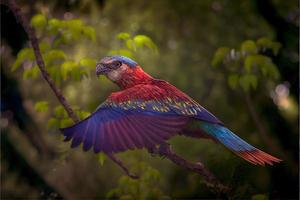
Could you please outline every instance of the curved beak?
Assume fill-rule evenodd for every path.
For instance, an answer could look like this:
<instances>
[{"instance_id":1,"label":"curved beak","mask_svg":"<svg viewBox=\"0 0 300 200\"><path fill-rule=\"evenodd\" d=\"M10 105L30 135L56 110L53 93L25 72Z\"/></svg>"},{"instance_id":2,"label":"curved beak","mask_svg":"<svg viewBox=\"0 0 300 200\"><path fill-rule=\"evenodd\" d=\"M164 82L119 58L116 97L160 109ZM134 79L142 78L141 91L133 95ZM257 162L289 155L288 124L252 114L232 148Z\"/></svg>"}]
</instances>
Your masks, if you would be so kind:
<instances>
[{"instance_id":1,"label":"curved beak","mask_svg":"<svg viewBox=\"0 0 300 200\"><path fill-rule=\"evenodd\" d=\"M97 63L96 66L96 74L99 78L100 75L105 75L108 71L107 67L101 63Z\"/></svg>"}]
</instances>

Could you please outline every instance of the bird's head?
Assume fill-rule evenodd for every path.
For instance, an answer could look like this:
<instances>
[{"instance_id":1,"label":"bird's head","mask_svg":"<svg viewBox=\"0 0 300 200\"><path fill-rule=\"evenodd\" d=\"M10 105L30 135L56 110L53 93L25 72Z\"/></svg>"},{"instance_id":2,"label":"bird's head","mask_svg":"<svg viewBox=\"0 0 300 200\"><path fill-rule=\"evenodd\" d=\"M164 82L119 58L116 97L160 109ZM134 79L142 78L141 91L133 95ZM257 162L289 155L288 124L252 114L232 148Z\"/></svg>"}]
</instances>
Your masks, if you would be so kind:
<instances>
[{"instance_id":1,"label":"bird's head","mask_svg":"<svg viewBox=\"0 0 300 200\"><path fill-rule=\"evenodd\" d=\"M138 64L138 63L129 58L122 56L109 56L102 58L96 65L96 74L97 76L104 75L109 79L114 82L118 84L121 88L124 88L129 87L135 84L138 84L150 78L150 76L144 72Z\"/></svg>"},{"instance_id":2,"label":"bird's head","mask_svg":"<svg viewBox=\"0 0 300 200\"><path fill-rule=\"evenodd\" d=\"M110 80L114 81L118 81L126 71L136 68L138 65L136 62L129 58L122 56L107 56L100 60L101 61L97 63L96 68L96 75L98 76L103 75L107 76Z\"/></svg>"}]
</instances>

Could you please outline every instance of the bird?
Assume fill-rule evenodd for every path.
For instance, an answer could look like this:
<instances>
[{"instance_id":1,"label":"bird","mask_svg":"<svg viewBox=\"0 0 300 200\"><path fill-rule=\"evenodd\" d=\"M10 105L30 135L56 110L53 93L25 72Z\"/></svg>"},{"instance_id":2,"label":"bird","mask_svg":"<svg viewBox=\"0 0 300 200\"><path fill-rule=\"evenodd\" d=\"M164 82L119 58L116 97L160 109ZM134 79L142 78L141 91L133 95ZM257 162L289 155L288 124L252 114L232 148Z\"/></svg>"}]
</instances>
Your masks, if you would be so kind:
<instances>
[{"instance_id":1,"label":"bird","mask_svg":"<svg viewBox=\"0 0 300 200\"><path fill-rule=\"evenodd\" d=\"M230 130L215 116L189 96L166 81L154 78L143 70L141 66L135 61L125 56L114 55L102 58L96 65L96 76L104 75L115 84L119 86L120 90L114 92L87 118L69 127L61 128L64 137L64 141L68 141L72 140L71 147L74 148L81 144L84 151L92 149L96 153L102 152L111 154L137 149L148 149L150 152L158 146L166 143L167 140L177 135L181 135L199 139L204 138L209 139L224 146L236 155L253 164L258 165L272 164L281 162L282 160L262 151L248 143L235 134Z\"/></svg>"}]
</instances>

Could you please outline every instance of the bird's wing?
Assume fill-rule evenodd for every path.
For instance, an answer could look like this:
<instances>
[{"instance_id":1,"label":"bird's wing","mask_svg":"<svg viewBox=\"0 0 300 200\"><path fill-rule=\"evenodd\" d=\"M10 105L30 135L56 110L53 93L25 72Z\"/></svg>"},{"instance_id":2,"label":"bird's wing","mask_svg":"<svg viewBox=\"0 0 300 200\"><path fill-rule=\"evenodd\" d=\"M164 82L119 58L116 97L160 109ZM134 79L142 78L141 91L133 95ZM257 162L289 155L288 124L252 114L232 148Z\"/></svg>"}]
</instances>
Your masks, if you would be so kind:
<instances>
[{"instance_id":1,"label":"bird's wing","mask_svg":"<svg viewBox=\"0 0 300 200\"><path fill-rule=\"evenodd\" d=\"M150 148L162 143L179 132L187 123L189 118L185 116L179 115L159 101L160 93L161 91L155 86L142 85L120 92L114 93L102 104L98 108L93 114L84 120L70 127L61 129L65 137L66 142L72 139L71 147L76 147L82 143L83 143L83 149L86 151L93 147L94 152L119 152L137 148Z\"/></svg>"},{"instance_id":2,"label":"bird's wing","mask_svg":"<svg viewBox=\"0 0 300 200\"><path fill-rule=\"evenodd\" d=\"M207 110L194 100L186 94L167 82L162 80L156 80L154 84L158 87L162 89L167 92L166 93L162 101L163 102L171 109L179 115L187 116L188 117L199 120L215 124L223 125L223 124L220 120Z\"/></svg>"},{"instance_id":3,"label":"bird's wing","mask_svg":"<svg viewBox=\"0 0 300 200\"><path fill-rule=\"evenodd\" d=\"M128 149L143 148L143 147L150 148L157 144L160 144L182 130L191 119L198 119L216 124L222 124L218 119L185 94L166 82L157 80L150 84L141 84L119 92L114 93L102 104L98 108L90 117L68 128L61 129L65 136L67 141L72 139L72 147L75 147L83 143L83 149L88 150L93 146L95 152L103 151L106 152L120 152Z\"/></svg>"}]
</instances>

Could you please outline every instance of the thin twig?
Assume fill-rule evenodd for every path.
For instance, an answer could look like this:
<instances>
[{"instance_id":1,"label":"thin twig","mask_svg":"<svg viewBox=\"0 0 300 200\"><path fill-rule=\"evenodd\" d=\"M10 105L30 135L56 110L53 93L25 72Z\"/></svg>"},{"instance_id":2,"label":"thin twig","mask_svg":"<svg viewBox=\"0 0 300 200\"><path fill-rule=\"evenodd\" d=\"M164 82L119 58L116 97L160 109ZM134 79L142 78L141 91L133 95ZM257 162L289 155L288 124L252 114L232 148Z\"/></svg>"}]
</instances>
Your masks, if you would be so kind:
<instances>
[{"instance_id":1,"label":"thin twig","mask_svg":"<svg viewBox=\"0 0 300 200\"><path fill-rule=\"evenodd\" d=\"M47 71L39 48L39 43L33 28L29 26L28 20L25 16L21 14L21 12L19 8L14 0L1 0L0 3L7 5L11 9L15 16L17 20L21 23L27 34L31 42L35 55L37 64L41 71L43 77L48 83L52 90L55 94L59 101L64 107L71 119L76 123L80 121L80 119L75 113L72 109L70 105L66 100L61 91L55 84L55 83ZM167 158L176 164L186 169L197 173L203 176L207 183L212 186L219 192L224 192L228 190L228 188L219 182L213 174L213 173L208 170L204 166L201 162L193 163L186 160L182 158L176 154L172 151L169 145L162 145L159 150L159 154ZM107 154L110 159L123 169L128 176L132 178L139 178L135 175L131 174L126 166L122 162L122 161L117 158L112 154Z\"/></svg>"},{"instance_id":2,"label":"thin twig","mask_svg":"<svg viewBox=\"0 0 300 200\"><path fill-rule=\"evenodd\" d=\"M137 179L140 177L136 175L130 173L126 166L122 163L122 161L114 156L115 155L111 153L107 153L107 156L116 163L123 169L127 176L131 177L133 179Z\"/></svg>"}]
</instances>

